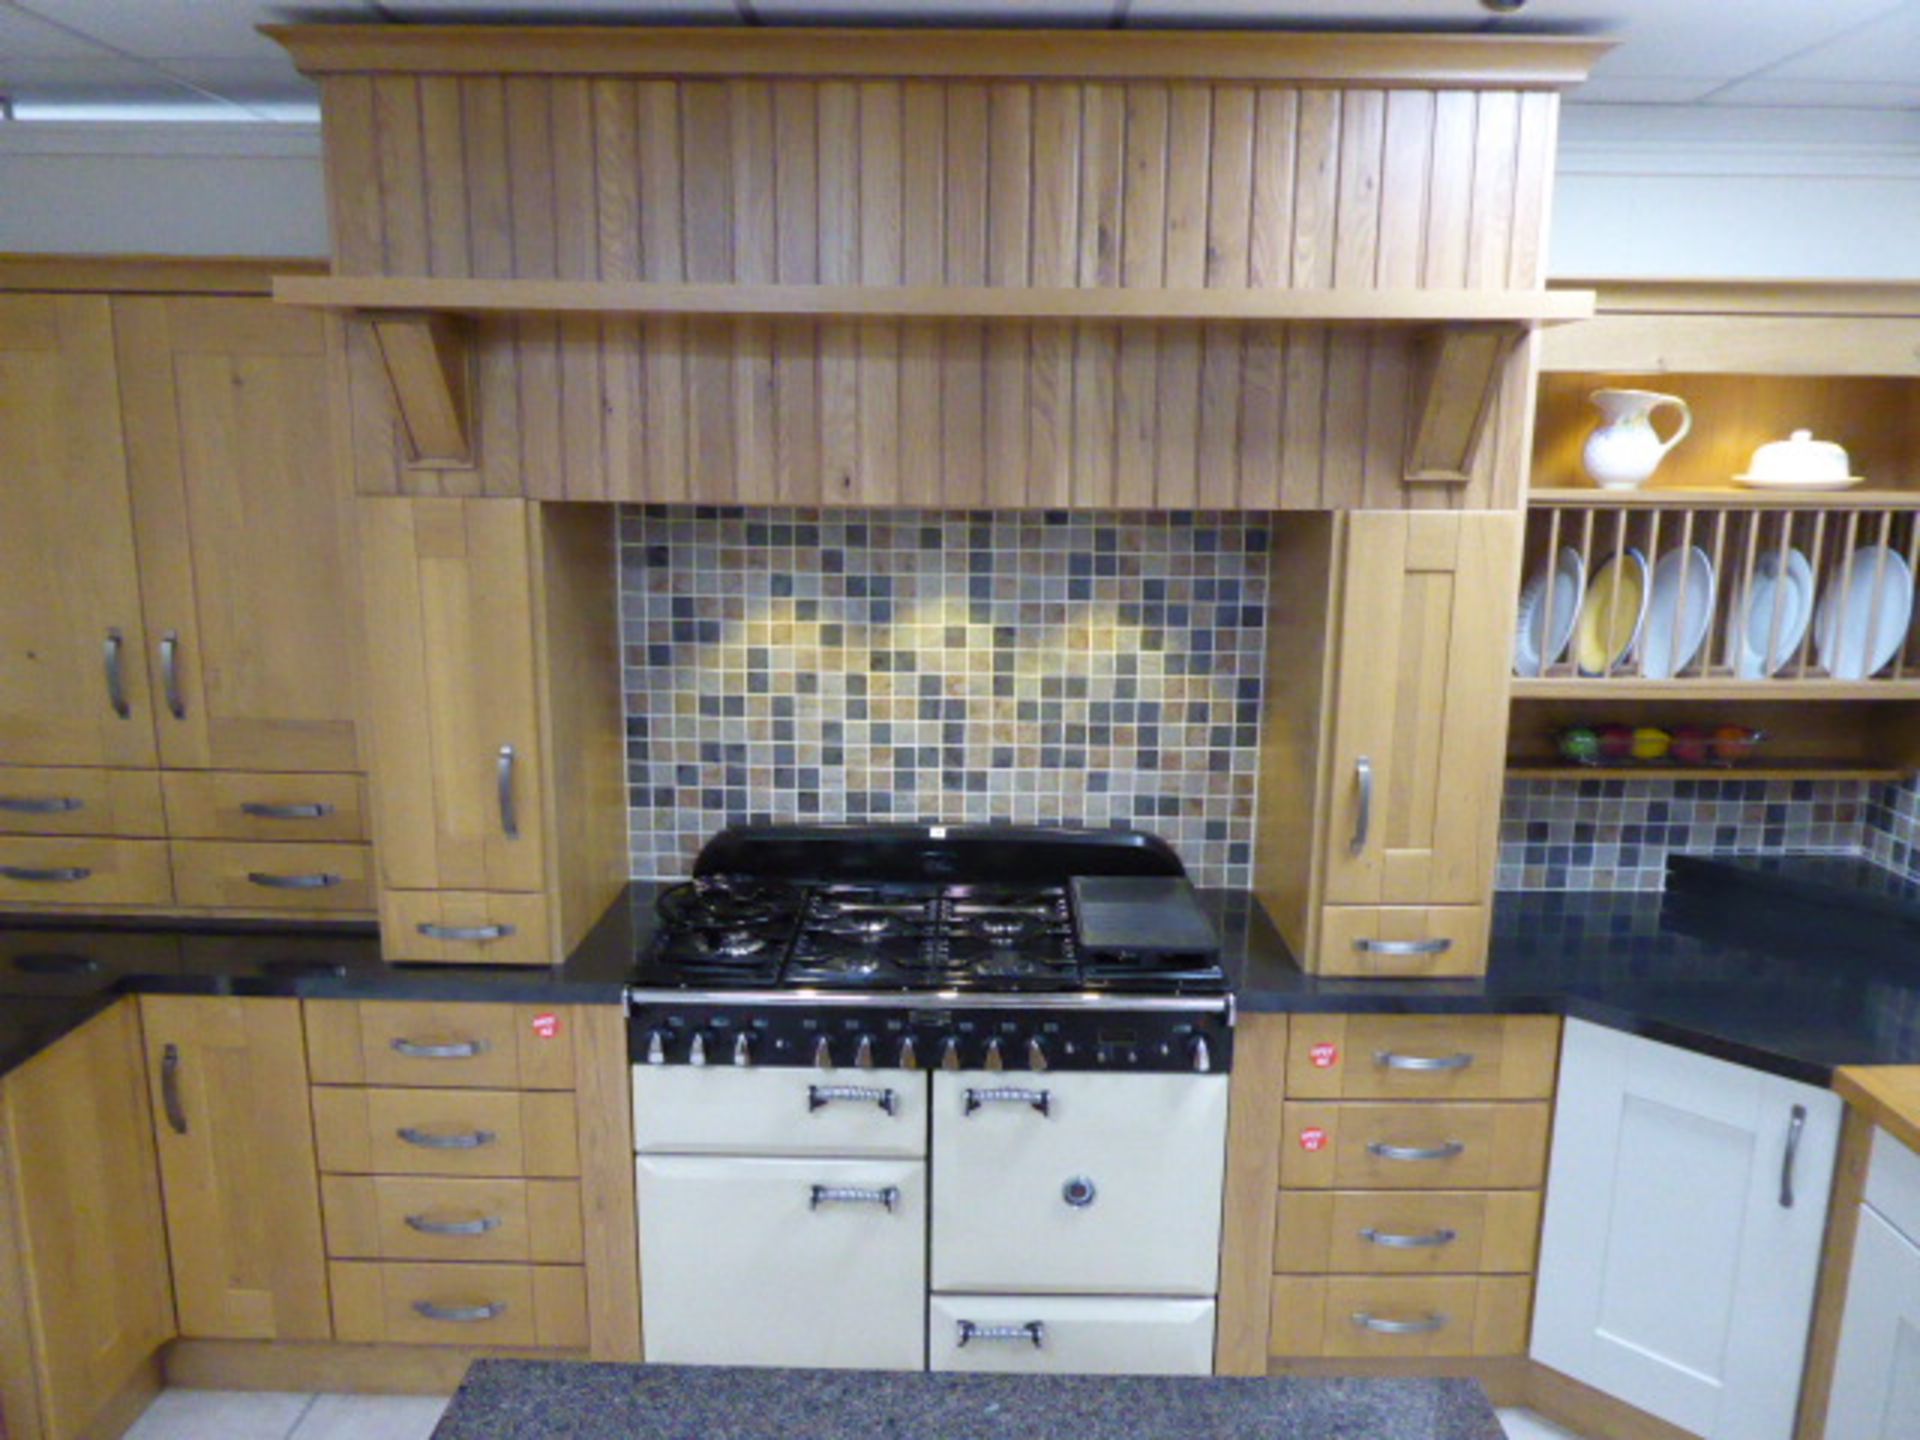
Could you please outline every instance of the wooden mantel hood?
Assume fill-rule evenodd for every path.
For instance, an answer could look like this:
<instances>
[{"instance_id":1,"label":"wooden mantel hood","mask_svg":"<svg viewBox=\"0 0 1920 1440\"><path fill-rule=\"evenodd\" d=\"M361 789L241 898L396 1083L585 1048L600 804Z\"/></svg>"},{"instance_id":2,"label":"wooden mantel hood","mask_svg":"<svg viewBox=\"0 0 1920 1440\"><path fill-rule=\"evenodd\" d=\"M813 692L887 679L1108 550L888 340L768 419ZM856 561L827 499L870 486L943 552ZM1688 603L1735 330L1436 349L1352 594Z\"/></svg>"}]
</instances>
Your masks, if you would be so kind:
<instances>
[{"instance_id":1,"label":"wooden mantel hood","mask_svg":"<svg viewBox=\"0 0 1920 1440\"><path fill-rule=\"evenodd\" d=\"M1250 31L907 29L436 25L292 25L263 27L306 74L529 74L591 76L872 78L877 77L1116 80L1155 79L1426 88L1564 89L1580 83L1613 42L1558 37Z\"/></svg>"}]
</instances>

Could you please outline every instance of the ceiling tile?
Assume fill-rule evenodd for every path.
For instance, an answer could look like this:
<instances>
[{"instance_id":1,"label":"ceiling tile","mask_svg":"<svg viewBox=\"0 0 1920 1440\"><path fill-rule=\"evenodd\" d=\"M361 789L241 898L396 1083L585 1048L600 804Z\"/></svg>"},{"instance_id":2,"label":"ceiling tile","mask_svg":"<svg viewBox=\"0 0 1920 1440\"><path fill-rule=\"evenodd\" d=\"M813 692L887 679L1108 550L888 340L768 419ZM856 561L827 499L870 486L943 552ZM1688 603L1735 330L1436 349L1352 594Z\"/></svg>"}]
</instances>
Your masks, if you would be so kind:
<instances>
[{"instance_id":1,"label":"ceiling tile","mask_svg":"<svg viewBox=\"0 0 1920 1440\"><path fill-rule=\"evenodd\" d=\"M1696 101L1725 85L1725 81L1719 77L1653 76L1626 76L1599 74L1588 79L1572 92L1569 98L1578 103L1627 104L1684 104Z\"/></svg>"},{"instance_id":2,"label":"ceiling tile","mask_svg":"<svg viewBox=\"0 0 1920 1440\"><path fill-rule=\"evenodd\" d=\"M84 59L102 54L99 47L4 3L0 3L0 66L15 60Z\"/></svg>"},{"instance_id":3,"label":"ceiling tile","mask_svg":"<svg viewBox=\"0 0 1920 1440\"><path fill-rule=\"evenodd\" d=\"M773 24L1009 26L1066 25L1104 25L1112 21L1118 0L747 0L753 13L761 20Z\"/></svg>"},{"instance_id":4,"label":"ceiling tile","mask_svg":"<svg viewBox=\"0 0 1920 1440\"><path fill-rule=\"evenodd\" d=\"M177 119L237 119L249 117L226 102L208 98L143 66L111 57L88 60L25 60L0 56L0 88L12 99L19 120L90 118L133 112Z\"/></svg>"},{"instance_id":5,"label":"ceiling tile","mask_svg":"<svg viewBox=\"0 0 1920 1440\"><path fill-rule=\"evenodd\" d=\"M1863 81L1912 86L1920 83L1920 3L1910 0L1899 9L1830 40L1768 71L1765 80Z\"/></svg>"},{"instance_id":6,"label":"ceiling tile","mask_svg":"<svg viewBox=\"0 0 1920 1440\"><path fill-rule=\"evenodd\" d=\"M277 47L254 28L272 18L265 0L15 0L23 8L126 53L145 58L201 57L206 58L255 58L276 53Z\"/></svg>"},{"instance_id":7,"label":"ceiling tile","mask_svg":"<svg viewBox=\"0 0 1920 1440\"><path fill-rule=\"evenodd\" d=\"M1598 63L1595 74L1610 77L1715 77L1724 81L1748 75L1889 10L1898 0L1740 0L1734 5L1721 0L1558 0L1551 6L1550 29L1573 29L1620 39L1625 43ZM1549 27L1548 6L1542 4L1505 26L1505 31Z\"/></svg>"},{"instance_id":8,"label":"ceiling tile","mask_svg":"<svg viewBox=\"0 0 1920 1440\"><path fill-rule=\"evenodd\" d=\"M318 86L297 72L286 58L265 57L255 60L168 60L167 72L176 79L243 106L264 118L313 120L318 114Z\"/></svg>"},{"instance_id":9,"label":"ceiling tile","mask_svg":"<svg viewBox=\"0 0 1920 1440\"><path fill-rule=\"evenodd\" d=\"M1906 83L1863 83L1852 81L1834 81L1774 79L1771 74L1720 88L1711 97L1710 103L1715 106L1871 109L1920 109L1920 78Z\"/></svg>"}]
</instances>

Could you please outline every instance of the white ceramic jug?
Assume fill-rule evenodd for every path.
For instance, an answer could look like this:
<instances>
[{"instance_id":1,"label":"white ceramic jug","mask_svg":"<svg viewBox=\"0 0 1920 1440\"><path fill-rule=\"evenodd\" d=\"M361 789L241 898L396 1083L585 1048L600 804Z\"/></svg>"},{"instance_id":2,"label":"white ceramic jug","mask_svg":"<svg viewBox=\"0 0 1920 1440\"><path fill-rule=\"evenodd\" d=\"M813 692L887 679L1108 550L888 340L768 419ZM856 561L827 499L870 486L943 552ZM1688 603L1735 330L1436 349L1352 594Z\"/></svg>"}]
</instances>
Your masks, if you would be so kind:
<instances>
[{"instance_id":1,"label":"white ceramic jug","mask_svg":"<svg viewBox=\"0 0 1920 1440\"><path fill-rule=\"evenodd\" d=\"M1691 411L1682 398L1650 391L1626 389L1600 389L1588 397L1603 415L1603 422L1587 439L1582 455L1585 470L1600 488L1617 490L1637 488L1650 478L1668 452L1688 434L1691 424ZM1663 441L1653 426L1651 414L1664 405L1678 409L1681 421L1671 437Z\"/></svg>"}]
</instances>

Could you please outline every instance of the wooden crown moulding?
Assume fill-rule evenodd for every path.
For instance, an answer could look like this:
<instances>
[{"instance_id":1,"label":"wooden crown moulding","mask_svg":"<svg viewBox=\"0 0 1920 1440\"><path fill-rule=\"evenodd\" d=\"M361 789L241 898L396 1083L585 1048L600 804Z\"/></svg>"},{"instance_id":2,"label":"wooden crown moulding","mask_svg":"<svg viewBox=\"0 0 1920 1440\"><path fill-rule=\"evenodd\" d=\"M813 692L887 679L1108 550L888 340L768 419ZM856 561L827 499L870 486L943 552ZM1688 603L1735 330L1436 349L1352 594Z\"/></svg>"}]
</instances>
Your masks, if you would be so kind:
<instances>
[{"instance_id":1,"label":"wooden crown moulding","mask_svg":"<svg viewBox=\"0 0 1920 1440\"><path fill-rule=\"evenodd\" d=\"M1595 278L1554 281L1552 289L1595 292L1598 315L1702 315L1879 316L1891 318L1920 318L1920 283L1892 281L1843 282L1794 280L1632 279Z\"/></svg>"},{"instance_id":2,"label":"wooden crown moulding","mask_svg":"<svg viewBox=\"0 0 1920 1440\"><path fill-rule=\"evenodd\" d=\"M271 293L276 276L317 277L326 274L326 260L179 257L134 255L89 257L60 255L0 254L0 292L265 295Z\"/></svg>"},{"instance_id":3,"label":"wooden crown moulding","mask_svg":"<svg viewBox=\"0 0 1920 1440\"><path fill-rule=\"evenodd\" d=\"M1580 83L1613 44L1589 39L1306 32L1159 31L649 28L645 27L296 25L263 27L306 74L491 74L865 78L887 77L1122 80L1163 79L1313 83L1442 89L1564 90Z\"/></svg>"}]
</instances>

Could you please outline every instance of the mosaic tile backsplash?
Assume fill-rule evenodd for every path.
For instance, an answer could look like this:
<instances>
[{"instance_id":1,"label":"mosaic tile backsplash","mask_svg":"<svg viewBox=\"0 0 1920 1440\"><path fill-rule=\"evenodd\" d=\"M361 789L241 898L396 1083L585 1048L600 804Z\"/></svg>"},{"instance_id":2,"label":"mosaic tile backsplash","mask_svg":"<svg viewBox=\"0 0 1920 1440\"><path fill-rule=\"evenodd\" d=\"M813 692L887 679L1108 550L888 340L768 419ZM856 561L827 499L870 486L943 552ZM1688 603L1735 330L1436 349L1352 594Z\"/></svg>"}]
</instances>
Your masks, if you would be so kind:
<instances>
[{"instance_id":1,"label":"mosaic tile backsplash","mask_svg":"<svg viewBox=\"0 0 1920 1440\"><path fill-rule=\"evenodd\" d=\"M1867 812L1866 854L1877 863L1910 879L1920 881L1920 779L1881 786Z\"/></svg>"},{"instance_id":2,"label":"mosaic tile backsplash","mask_svg":"<svg viewBox=\"0 0 1920 1440\"><path fill-rule=\"evenodd\" d=\"M1161 834L1179 851L1198 884L1244 887L1251 881L1269 535L1258 515L812 511L649 506L621 510L622 607L632 874L638 879L684 876L701 844L723 824L747 821L918 821L1136 826Z\"/></svg>"}]
</instances>

